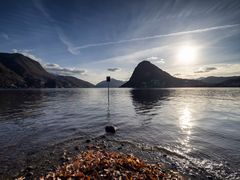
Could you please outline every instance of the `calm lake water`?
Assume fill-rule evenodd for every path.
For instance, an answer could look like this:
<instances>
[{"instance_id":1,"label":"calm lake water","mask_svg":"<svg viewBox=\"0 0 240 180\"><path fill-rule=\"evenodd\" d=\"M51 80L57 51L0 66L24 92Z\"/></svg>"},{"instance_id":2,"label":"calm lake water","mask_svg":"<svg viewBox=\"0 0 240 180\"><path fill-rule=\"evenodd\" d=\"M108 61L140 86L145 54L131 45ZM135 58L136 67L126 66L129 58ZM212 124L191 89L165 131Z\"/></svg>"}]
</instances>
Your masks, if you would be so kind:
<instances>
[{"instance_id":1,"label":"calm lake water","mask_svg":"<svg viewBox=\"0 0 240 180\"><path fill-rule=\"evenodd\" d=\"M1 168L9 168L13 162L22 158L21 154L68 139L77 138L84 135L94 137L104 134L105 125L112 124L119 128L114 138L135 144L141 144L147 147L163 148L171 152L180 156L178 165L187 169L190 163L192 167L203 169L221 179L240 179L240 89L222 88L217 89L199 88L189 88L185 89L110 89L110 102L109 107L107 101L107 89L54 89L32 90L0 90L0 160Z\"/></svg>"}]
</instances>

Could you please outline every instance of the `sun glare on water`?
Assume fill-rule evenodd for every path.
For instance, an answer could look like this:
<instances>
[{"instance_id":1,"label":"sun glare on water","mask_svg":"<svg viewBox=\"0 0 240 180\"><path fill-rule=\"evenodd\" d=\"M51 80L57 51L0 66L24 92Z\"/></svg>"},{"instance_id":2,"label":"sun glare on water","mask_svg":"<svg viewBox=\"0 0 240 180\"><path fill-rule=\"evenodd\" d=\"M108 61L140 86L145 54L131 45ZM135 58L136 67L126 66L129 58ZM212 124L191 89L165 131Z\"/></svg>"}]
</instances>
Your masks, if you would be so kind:
<instances>
[{"instance_id":1,"label":"sun glare on water","mask_svg":"<svg viewBox=\"0 0 240 180\"><path fill-rule=\"evenodd\" d=\"M179 62L181 62L183 64L189 64L193 63L196 59L197 55L197 49L195 47L191 46L183 46L179 48L177 57Z\"/></svg>"}]
</instances>

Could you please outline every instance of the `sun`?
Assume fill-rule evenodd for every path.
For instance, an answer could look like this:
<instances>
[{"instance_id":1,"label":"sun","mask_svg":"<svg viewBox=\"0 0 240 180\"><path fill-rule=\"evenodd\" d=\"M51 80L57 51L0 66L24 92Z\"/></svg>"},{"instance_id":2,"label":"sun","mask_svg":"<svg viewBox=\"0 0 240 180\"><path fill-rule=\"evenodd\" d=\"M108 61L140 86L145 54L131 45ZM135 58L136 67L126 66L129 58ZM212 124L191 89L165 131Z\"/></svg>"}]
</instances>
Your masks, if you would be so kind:
<instances>
[{"instance_id":1,"label":"sun","mask_svg":"<svg viewBox=\"0 0 240 180\"><path fill-rule=\"evenodd\" d=\"M196 48L192 46L183 46L179 48L178 53L178 57L177 57L179 61L183 64L190 64L196 60L197 52L197 48Z\"/></svg>"}]
</instances>

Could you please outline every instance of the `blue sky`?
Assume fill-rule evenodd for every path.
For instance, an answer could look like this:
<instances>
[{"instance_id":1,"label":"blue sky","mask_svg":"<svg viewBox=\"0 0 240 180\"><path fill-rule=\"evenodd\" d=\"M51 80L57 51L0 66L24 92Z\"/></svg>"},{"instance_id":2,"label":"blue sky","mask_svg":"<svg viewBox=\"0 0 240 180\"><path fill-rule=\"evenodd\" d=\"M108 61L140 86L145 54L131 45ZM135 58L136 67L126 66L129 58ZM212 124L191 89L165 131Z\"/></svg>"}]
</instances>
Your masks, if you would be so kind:
<instances>
[{"instance_id":1,"label":"blue sky","mask_svg":"<svg viewBox=\"0 0 240 180\"><path fill-rule=\"evenodd\" d=\"M106 75L110 75L117 79L128 80L135 66L142 60L148 60L173 75L184 78L195 78L214 75L221 76L240 75L240 2L236 0L133 0L84 0L9 0L1 3L0 10L0 52L19 52L38 60L49 72L71 75L96 83L104 79ZM184 58L191 59L187 62Z\"/></svg>"}]
</instances>

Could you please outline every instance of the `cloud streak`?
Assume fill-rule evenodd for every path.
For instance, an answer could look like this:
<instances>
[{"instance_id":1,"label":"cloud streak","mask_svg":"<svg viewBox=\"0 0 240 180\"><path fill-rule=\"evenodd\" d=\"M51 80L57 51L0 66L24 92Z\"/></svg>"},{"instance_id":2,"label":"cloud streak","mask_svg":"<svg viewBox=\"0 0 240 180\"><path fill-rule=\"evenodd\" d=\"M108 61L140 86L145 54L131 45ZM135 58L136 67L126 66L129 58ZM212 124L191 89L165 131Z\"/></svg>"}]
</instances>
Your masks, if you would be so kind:
<instances>
[{"instance_id":1,"label":"cloud streak","mask_svg":"<svg viewBox=\"0 0 240 180\"><path fill-rule=\"evenodd\" d=\"M193 72L196 73L207 73L211 71L217 70L217 68L215 67L204 67L206 68L201 68L197 71Z\"/></svg>"},{"instance_id":2,"label":"cloud streak","mask_svg":"<svg viewBox=\"0 0 240 180\"><path fill-rule=\"evenodd\" d=\"M155 39L166 37L171 37L185 35L190 34L194 34L207 32L217 30L223 30L225 29L232 28L240 26L240 24L231 24L233 25L229 25L217 26L205 28L192 30L187 31L175 32L177 33L161 34L152 36L148 36L137 38L130 39L117 41L113 41L100 43L88 44L80 46L74 48L76 52L77 49L78 50L85 49L93 47L97 47L111 45L121 44L131 42L141 41Z\"/></svg>"},{"instance_id":3,"label":"cloud streak","mask_svg":"<svg viewBox=\"0 0 240 180\"><path fill-rule=\"evenodd\" d=\"M48 63L44 65L44 67L47 71L55 74L64 75L82 75L86 73L86 70L84 70L73 68L64 68L57 64L52 63Z\"/></svg>"},{"instance_id":4,"label":"cloud streak","mask_svg":"<svg viewBox=\"0 0 240 180\"><path fill-rule=\"evenodd\" d=\"M80 52L79 51L75 49L73 45L64 34L61 30L60 28L56 27L56 29L58 36L61 41L67 48L67 49L71 54L76 55Z\"/></svg>"},{"instance_id":5,"label":"cloud streak","mask_svg":"<svg viewBox=\"0 0 240 180\"><path fill-rule=\"evenodd\" d=\"M107 70L112 72L121 71L121 69L119 68L108 68Z\"/></svg>"},{"instance_id":6,"label":"cloud streak","mask_svg":"<svg viewBox=\"0 0 240 180\"><path fill-rule=\"evenodd\" d=\"M9 35L5 33L1 33L1 37L5 39L5 40L9 40Z\"/></svg>"},{"instance_id":7,"label":"cloud streak","mask_svg":"<svg viewBox=\"0 0 240 180\"><path fill-rule=\"evenodd\" d=\"M43 5L41 1L42 0L34 0L35 7L43 14L48 21L52 23L52 24L55 29L58 36L58 37L63 44L65 45L69 53L74 54L72 55L77 55L79 52L76 50L75 49L72 43L71 43L63 32L62 30L57 24L54 18L51 16Z\"/></svg>"}]
</instances>

